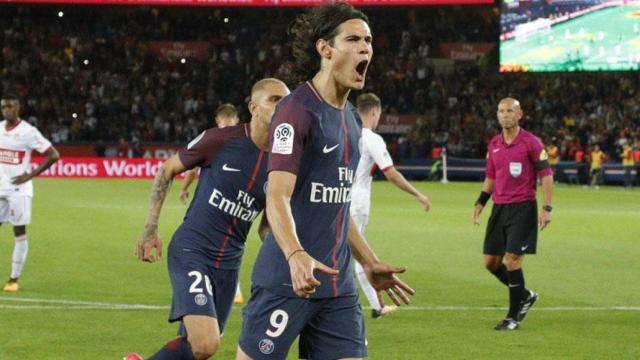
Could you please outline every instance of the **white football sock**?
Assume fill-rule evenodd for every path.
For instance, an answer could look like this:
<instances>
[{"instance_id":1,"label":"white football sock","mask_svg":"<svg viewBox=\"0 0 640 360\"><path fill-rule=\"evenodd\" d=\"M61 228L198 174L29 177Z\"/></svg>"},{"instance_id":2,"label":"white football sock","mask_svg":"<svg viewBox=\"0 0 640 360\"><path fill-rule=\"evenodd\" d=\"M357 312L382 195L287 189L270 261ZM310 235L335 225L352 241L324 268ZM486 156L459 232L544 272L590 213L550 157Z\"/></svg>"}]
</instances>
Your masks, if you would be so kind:
<instances>
[{"instance_id":1,"label":"white football sock","mask_svg":"<svg viewBox=\"0 0 640 360\"><path fill-rule=\"evenodd\" d=\"M11 278L15 279L19 278L22 272L24 264L25 263L28 251L28 245L27 234L20 236L16 237L14 247L12 258L12 267Z\"/></svg>"},{"instance_id":2,"label":"white football sock","mask_svg":"<svg viewBox=\"0 0 640 360\"><path fill-rule=\"evenodd\" d=\"M376 290L372 286L369 282L366 276L363 268L360 263L354 260L355 266L355 272L361 287L369 303L372 308L379 311L382 307L378 299Z\"/></svg>"}]
</instances>

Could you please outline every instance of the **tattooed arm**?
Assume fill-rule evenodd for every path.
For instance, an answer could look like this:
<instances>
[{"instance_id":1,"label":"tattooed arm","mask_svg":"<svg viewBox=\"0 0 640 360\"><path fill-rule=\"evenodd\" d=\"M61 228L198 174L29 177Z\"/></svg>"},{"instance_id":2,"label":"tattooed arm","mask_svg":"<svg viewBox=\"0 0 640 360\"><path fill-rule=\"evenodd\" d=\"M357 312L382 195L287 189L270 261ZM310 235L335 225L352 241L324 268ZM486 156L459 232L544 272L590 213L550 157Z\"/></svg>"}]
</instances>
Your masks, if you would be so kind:
<instances>
[{"instance_id":1,"label":"tattooed arm","mask_svg":"<svg viewBox=\"0 0 640 360\"><path fill-rule=\"evenodd\" d=\"M160 259L162 254L162 244L158 232L158 222L163 203L170 189L173 180L176 175L186 170L177 153L166 161L159 170L154 180L152 188L148 214L142 235L136 246L136 256L141 260L147 262L154 262ZM153 249L155 249L156 256L153 255Z\"/></svg>"}]
</instances>

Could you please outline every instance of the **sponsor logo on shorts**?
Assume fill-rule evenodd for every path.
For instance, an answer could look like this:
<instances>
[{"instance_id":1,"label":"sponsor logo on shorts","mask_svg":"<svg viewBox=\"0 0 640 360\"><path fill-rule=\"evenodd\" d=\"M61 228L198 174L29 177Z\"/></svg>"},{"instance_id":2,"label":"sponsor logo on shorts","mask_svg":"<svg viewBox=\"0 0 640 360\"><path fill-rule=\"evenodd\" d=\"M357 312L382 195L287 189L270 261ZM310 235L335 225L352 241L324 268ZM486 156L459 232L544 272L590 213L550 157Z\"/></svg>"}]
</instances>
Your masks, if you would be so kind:
<instances>
[{"instance_id":1,"label":"sponsor logo on shorts","mask_svg":"<svg viewBox=\"0 0 640 360\"><path fill-rule=\"evenodd\" d=\"M274 350L275 345L274 344L272 340L268 339L262 339L259 343L259 349L261 353L266 354L271 354Z\"/></svg>"},{"instance_id":2,"label":"sponsor logo on shorts","mask_svg":"<svg viewBox=\"0 0 640 360\"><path fill-rule=\"evenodd\" d=\"M208 300L206 296L203 294L197 294L194 298L195 303L198 305L202 306L206 305Z\"/></svg>"}]
</instances>

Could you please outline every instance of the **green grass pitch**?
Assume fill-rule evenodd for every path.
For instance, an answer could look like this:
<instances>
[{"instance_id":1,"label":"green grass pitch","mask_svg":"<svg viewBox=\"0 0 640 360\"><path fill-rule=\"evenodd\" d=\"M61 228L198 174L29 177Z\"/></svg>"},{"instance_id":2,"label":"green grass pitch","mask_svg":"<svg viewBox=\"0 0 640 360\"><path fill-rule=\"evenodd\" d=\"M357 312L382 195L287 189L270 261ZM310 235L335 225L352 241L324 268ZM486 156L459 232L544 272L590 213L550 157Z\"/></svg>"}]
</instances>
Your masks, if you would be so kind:
<instances>
[{"instance_id":1,"label":"green grass pitch","mask_svg":"<svg viewBox=\"0 0 640 360\"><path fill-rule=\"evenodd\" d=\"M500 48L500 63L504 66L520 65L525 67L527 71L575 71L640 70L640 5L624 5L599 10L565 22L552 26L551 31L530 36L525 41L513 39L502 42Z\"/></svg>"},{"instance_id":2,"label":"green grass pitch","mask_svg":"<svg viewBox=\"0 0 640 360\"><path fill-rule=\"evenodd\" d=\"M539 236L538 255L525 259L527 285L541 293L541 298L517 332L497 333L491 328L504 316L508 291L482 268L482 241L488 214L483 214L481 227L471 225L470 213L481 183L415 183L432 198L433 211L424 214L414 200L385 182L374 182L373 210L366 237L383 260L409 267L403 278L417 290L412 305L380 320L367 320L370 359L640 359L640 190L627 191L607 186L598 191L567 186L556 187L552 225ZM171 293L166 268L166 255L159 264L140 263L132 254L146 215L150 181L37 179L35 189L33 224L29 227L30 251L18 294L0 293L0 359L118 359L131 350L148 357L174 335L177 327L166 322ZM186 209L178 200L178 187L175 183L161 218L161 233L165 247ZM234 359L242 313L235 307L218 354L219 359ZM0 228L0 277L8 278L13 241L10 226ZM248 296L250 271L260 242L252 232L241 274L242 289ZM153 305L147 309L131 309L133 304ZM290 359L297 353L295 344Z\"/></svg>"}]
</instances>

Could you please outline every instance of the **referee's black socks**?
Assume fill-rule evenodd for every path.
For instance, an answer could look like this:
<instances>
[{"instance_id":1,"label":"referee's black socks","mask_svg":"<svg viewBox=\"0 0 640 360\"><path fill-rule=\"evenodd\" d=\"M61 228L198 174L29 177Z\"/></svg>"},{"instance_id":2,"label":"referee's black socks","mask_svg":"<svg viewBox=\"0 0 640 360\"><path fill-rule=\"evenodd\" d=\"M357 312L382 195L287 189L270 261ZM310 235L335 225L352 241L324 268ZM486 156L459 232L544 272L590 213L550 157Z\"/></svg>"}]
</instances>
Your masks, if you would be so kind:
<instances>
[{"instance_id":1,"label":"referee's black socks","mask_svg":"<svg viewBox=\"0 0 640 360\"><path fill-rule=\"evenodd\" d=\"M502 263L500 263L500 265L494 269L489 271L501 282L506 286L508 285L509 281L508 272L506 266Z\"/></svg>"},{"instance_id":2,"label":"referee's black socks","mask_svg":"<svg viewBox=\"0 0 640 360\"><path fill-rule=\"evenodd\" d=\"M525 297L525 282L522 269L516 269L518 270L508 271L509 302L509 311L507 317L512 319L517 320L517 316L520 309L520 304L521 300Z\"/></svg>"}]
</instances>

